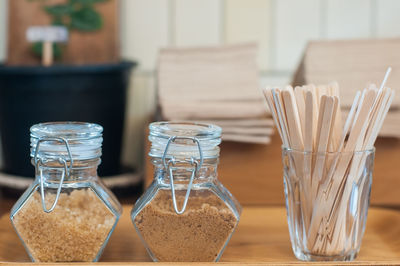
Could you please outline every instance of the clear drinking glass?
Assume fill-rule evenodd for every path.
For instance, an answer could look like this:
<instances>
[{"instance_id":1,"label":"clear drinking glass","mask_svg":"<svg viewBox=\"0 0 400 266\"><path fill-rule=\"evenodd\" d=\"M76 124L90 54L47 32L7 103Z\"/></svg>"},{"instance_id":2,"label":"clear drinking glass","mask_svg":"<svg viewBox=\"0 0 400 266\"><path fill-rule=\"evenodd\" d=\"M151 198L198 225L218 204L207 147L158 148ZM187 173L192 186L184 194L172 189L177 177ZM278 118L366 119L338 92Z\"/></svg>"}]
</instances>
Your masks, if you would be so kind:
<instances>
[{"instance_id":1,"label":"clear drinking glass","mask_svg":"<svg viewBox=\"0 0 400 266\"><path fill-rule=\"evenodd\" d=\"M371 189L374 158L374 149L354 152L327 153L306 152L283 148L284 184L288 223L293 252L298 259L308 261L346 261L353 260L358 254L365 229Z\"/></svg>"},{"instance_id":2,"label":"clear drinking glass","mask_svg":"<svg viewBox=\"0 0 400 266\"><path fill-rule=\"evenodd\" d=\"M221 129L214 125L194 123L166 122L151 123L149 139L152 144L149 155L154 166L154 181L135 205L131 214L132 222L153 261L218 261L238 224L241 211L240 205L228 190L217 180L217 167L219 155L219 145L221 141Z\"/></svg>"},{"instance_id":3,"label":"clear drinking glass","mask_svg":"<svg viewBox=\"0 0 400 266\"><path fill-rule=\"evenodd\" d=\"M98 177L97 168L100 163L103 127L95 124L74 122L54 122L34 125L31 129L31 153L32 163L35 167L35 180L12 208L10 218L15 229L32 261L39 262L55 262L94 261L98 260L112 233L122 212L122 207L111 191L106 188Z\"/></svg>"}]
</instances>

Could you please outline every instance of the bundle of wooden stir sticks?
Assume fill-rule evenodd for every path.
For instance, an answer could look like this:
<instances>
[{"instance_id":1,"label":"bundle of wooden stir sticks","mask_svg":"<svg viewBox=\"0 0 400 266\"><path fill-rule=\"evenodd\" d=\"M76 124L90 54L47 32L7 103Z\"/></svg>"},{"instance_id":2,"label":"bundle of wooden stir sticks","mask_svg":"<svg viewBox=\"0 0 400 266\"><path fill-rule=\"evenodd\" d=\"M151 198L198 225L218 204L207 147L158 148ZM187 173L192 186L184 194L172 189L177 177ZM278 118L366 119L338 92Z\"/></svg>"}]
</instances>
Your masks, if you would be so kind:
<instances>
[{"instance_id":1,"label":"bundle of wooden stir sticks","mask_svg":"<svg viewBox=\"0 0 400 266\"><path fill-rule=\"evenodd\" d=\"M303 193L301 197L301 206L304 217L310 217L303 221L308 235L308 249L314 252L335 253L346 245L341 226L346 226L346 210L351 192L351 185L342 184L351 184L362 175L362 171L365 164L366 155L356 157L354 152L374 149L374 144L394 97L394 90L384 86L391 69L389 68L379 89L373 83L367 88L357 92L346 120L342 122L342 114L340 106L339 88L337 83L321 86L308 85L300 87L268 88L263 91L284 147L293 150L313 153L317 155L294 159L295 168L302 168L294 171L304 175ZM322 156L328 153L338 153L337 160L326 159L330 156ZM330 219L340 219L333 223ZM335 218L331 218L334 213ZM327 226L332 228L327 230Z\"/></svg>"}]
</instances>

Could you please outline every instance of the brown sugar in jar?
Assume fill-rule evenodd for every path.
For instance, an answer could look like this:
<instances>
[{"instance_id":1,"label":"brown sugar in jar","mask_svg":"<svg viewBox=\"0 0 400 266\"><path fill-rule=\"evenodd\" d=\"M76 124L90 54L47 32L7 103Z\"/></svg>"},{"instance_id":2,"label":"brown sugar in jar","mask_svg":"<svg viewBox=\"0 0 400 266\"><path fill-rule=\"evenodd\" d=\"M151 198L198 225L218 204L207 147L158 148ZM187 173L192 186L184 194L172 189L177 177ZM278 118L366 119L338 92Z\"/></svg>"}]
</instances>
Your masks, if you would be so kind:
<instances>
[{"instance_id":1,"label":"brown sugar in jar","mask_svg":"<svg viewBox=\"0 0 400 266\"><path fill-rule=\"evenodd\" d=\"M114 195L103 184L96 173L100 162L103 128L96 124L77 122L50 122L34 125L31 129L31 161L35 167L35 178L32 184L14 205L10 213L10 219L31 260L35 262L91 262L98 261L122 213L122 207Z\"/></svg>"},{"instance_id":2,"label":"brown sugar in jar","mask_svg":"<svg viewBox=\"0 0 400 266\"><path fill-rule=\"evenodd\" d=\"M154 165L154 181L142 196L136 203L130 215L135 228L146 248L151 258L155 261L186 262L206 262L219 260L233 233L239 222L241 206L233 196L219 181L217 177L217 169L219 153L219 145L221 141L221 128L213 125L185 122L157 122L150 125L150 139L152 146L149 154Z\"/></svg>"},{"instance_id":3,"label":"brown sugar in jar","mask_svg":"<svg viewBox=\"0 0 400 266\"><path fill-rule=\"evenodd\" d=\"M32 256L39 262L54 262L93 261L112 228L115 222L115 218L97 197L93 191L89 189L83 189L79 190L75 190L70 193L61 193L56 208L50 213L46 213L42 211L41 198L38 192L33 193L30 198L26 201L25 206L13 217L14 225L20 236L24 239L26 247L30 250ZM50 205L55 199L55 194L47 193L45 199L46 205Z\"/></svg>"},{"instance_id":4,"label":"brown sugar in jar","mask_svg":"<svg viewBox=\"0 0 400 266\"><path fill-rule=\"evenodd\" d=\"M161 261L214 261L222 249L238 223L237 219L230 209L213 193L209 191L191 191L191 195L188 203L187 210L181 215L177 215L172 206L171 192L166 190L160 190L150 203L149 202L136 217L134 221L143 238L156 258ZM183 202L184 194L176 192L183 195L177 195L177 202Z\"/></svg>"}]
</instances>

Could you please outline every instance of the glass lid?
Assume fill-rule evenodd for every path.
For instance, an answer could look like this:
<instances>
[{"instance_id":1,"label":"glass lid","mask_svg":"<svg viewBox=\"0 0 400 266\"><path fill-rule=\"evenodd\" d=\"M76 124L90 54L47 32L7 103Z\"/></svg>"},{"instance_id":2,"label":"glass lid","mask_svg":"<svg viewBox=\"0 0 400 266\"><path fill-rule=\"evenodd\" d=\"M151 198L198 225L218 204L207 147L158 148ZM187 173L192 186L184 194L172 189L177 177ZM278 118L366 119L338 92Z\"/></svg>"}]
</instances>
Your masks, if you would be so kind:
<instances>
[{"instance_id":1,"label":"glass lid","mask_svg":"<svg viewBox=\"0 0 400 266\"><path fill-rule=\"evenodd\" d=\"M61 156L67 160L69 160L68 147L74 160L83 160L99 158L101 156L102 136L103 128L97 124L81 122L49 122L47 123L42 123L32 126L30 130L31 142L31 152L30 154L32 158L35 156L36 148L39 147L38 154L38 158L54 159Z\"/></svg>"}]
</instances>

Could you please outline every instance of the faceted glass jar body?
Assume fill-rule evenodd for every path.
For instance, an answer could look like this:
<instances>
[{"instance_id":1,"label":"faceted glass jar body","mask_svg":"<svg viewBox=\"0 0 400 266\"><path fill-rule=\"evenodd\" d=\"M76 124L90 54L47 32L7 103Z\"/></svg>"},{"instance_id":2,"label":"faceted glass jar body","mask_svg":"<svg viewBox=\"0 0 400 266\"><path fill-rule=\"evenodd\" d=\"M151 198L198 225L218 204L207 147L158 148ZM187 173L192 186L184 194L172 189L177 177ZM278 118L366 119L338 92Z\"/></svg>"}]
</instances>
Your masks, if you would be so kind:
<instances>
[{"instance_id":1,"label":"faceted glass jar body","mask_svg":"<svg viewBox=\"0 0 400 266\"><path fill-rule=\"evenodd\" d=\"M96 125L83 123L47 123L36 125L31 128L31 148L32 161L36 168L36 175L35 180L17 202L12 209L10 218L15 229L32 261L41 262L97 261L98 260L112 233L122 212L121 206L115 197L103 184L97 176L97 168L100 163L102 127ZM38 141L42 144L37 145Z\"/></svg>"},{"instance_id":2,"label":"faceted glass jar body","mask_svg":"<svg viewBox=\"0 0 400 266\"><path fill-rule=\"evenodd\" d=\"M306 261L349 261L356 258L360 248L366 225L371 189L374 158L374 150L370 150L351 152L309 152L299 151L283 148L282 153L284 172L284 187L286 202L288 226L294 254L298 259ZM325 160L325 166L327 170L318 172L312 165L313 160ZM344 161L347 167L342 166Z\"/></svg>"},{"instance_id":3,"label":"faceted glass jar body","mask_svg":"<svg viewBox=\"0 0 400 266\"><path fill-rule=\"evenodd\" d=\"M232 195L217 179L217 169L220 138L220 128L208 125L159 122L151 125L150 139L152 143L152 149L150 153L155 169L153 183L136 203L131 214L132 221L148 252L154 261L218 261L238 224L241 211L240 205ZM193 161L200 163L198 148L191 139L178 139L195 136L199 141L199 145L202 149L203 160L197 171L192 173L196 166ZM165 155L165 163L162 161L166 145L165 141L175 136L179 136L169 148ZM185 199L189 188L189 195L185 206ZM166 132L160 133L160 128ZM174 197L177 203L174 207ZM192 185L190 181L193 173ZM206 142L210 139L214 139L210 142ZM175 160L174 164L169 161Z\"/></svg>"}]
</instances>

